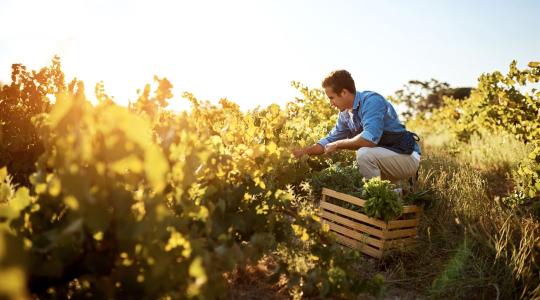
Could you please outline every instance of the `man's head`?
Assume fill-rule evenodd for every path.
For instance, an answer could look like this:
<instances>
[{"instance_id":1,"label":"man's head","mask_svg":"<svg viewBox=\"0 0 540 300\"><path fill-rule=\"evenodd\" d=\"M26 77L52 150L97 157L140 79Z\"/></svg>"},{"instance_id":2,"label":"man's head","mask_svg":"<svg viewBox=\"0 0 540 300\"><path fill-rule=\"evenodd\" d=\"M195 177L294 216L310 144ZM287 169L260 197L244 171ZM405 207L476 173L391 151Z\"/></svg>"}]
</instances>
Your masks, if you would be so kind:
<instances>
[{"instance_id":1,"label":"man's head","mask_svg":"<svg viewBox=\"0 0 540 300\"><path fill-rule=\"evenodd\" d=\"M355 84L353 79L349 72L345 70L338 70L332 72L323 80L322 85L324 89L332 104L336 107L341 111L348 109L352 109L356 92Z\"/></svg>"}]
</instances>

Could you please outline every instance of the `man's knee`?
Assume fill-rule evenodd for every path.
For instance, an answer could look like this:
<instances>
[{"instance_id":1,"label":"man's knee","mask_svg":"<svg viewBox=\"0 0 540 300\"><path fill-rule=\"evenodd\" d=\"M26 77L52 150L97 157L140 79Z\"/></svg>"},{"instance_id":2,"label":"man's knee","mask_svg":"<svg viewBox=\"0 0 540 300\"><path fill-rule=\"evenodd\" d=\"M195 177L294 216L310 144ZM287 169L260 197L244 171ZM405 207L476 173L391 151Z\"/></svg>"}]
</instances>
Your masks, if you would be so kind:
<instances>
[{"instance_id":1,"label":"man's knee","mask_svg":"<svg viewBox=\"0 0 540 300\"><path fill-rule=\"evenodd\" d=\"M363 147L359 149L358 149L356 153L357 162L360 164L362 162L372 162L375 160L374 149L374 148L367 147Z\"/></svg>"},{"instance_id":2,"label":"man's knee","mask_svg":"<svg viewBox=\"0 0 540 300\"><path fill-rule=\"evenodd\" d=\"M381 173L377 163L377 157L375 154L374 148L364 147L358 149L356 154L357 156L357 161L360 173L364 178L369 179L375 177L380 177Z\"/></svg>"}]
</instances>

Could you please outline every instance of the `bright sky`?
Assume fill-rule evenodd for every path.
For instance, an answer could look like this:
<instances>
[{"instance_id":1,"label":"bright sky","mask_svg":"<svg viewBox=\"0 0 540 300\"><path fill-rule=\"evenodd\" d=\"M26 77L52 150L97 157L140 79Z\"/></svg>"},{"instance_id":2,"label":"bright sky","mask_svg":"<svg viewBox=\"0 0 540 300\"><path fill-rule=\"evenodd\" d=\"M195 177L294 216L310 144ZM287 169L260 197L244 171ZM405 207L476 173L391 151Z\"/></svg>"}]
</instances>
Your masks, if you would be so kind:
<instances>
[{"instance_id":1,"label":"bright sky","mask_svg":"<svg viewBox=\"0 0 540 300\"><path fill-rule=\"evenodd\" d=\"M215 101L224 96L246 108L273 103L283 104L298 95L289 83L294 80L318 88L322 79L332 70L344 68L351 72L359 90L373 90L385 95L390 95L411 79L427 80L433 78L458 86L474 86L480 73L496 70L505 71L512 59L516 59L521 67L533 60L540 60L540 1L356 1L336 0L332 1L298 0L249 1L81 0L0 0L0 81L9 83L11 63L22 63L35 69L48 65L54 53L61 56L64 71L69 79L76 77L84 81L91 97L96 81L103 80L107 91L118 102L124 104L136 98L136 90L151 82L154 74L168 78L174 85L174 107L180 107L182 91L191 91L197 98Z\"/></svg>"}]
</instances>

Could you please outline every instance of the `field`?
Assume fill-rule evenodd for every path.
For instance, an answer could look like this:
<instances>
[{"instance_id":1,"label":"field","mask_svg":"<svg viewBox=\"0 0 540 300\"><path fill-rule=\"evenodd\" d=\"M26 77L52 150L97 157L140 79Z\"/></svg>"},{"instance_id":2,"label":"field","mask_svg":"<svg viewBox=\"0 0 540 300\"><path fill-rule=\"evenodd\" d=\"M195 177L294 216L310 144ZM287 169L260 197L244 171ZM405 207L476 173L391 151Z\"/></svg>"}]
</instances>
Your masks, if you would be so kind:
<instances>
[{"instance_id":1,"label":"field","mask_svg":"<svg viewBox=\"0 0 540 300\"><path fill-rule=\"evenodd\" d=\"M406 126L421 137L422 154L418 190L425 192L421 204L424 208L417 243L411 248L376 260L337 244L316 213L322 186L359 192L364 188L354 169L354 151L343 151L327 156L294 158L291 153L294 148L313 144L335 125L336 111L331 108L323 91L292 83L304 95L282 107L275 105L243 112L236 103L223 99L216 105L185 92L181 100L190 102L192 110L176 113L164 109L173 98L170 81L157 77L140 92L138 100L126 107L116 105L100 83L93 89L98 102L91 104L82 81L66 81L57 57L51 65L35 72L14 64L12 82L0 86L0 298L15 299L44 298L142 299L217 298L268 299L295 298L320 299L391 298L491 299L540 298L540 91L535 89L540 79L540 64L534 61L521 71L513 61L507 73L496 72L480 75L478 84L466 98L458 99L445 94L439 106L413 112Z\"/></svg>"}]
</instances>

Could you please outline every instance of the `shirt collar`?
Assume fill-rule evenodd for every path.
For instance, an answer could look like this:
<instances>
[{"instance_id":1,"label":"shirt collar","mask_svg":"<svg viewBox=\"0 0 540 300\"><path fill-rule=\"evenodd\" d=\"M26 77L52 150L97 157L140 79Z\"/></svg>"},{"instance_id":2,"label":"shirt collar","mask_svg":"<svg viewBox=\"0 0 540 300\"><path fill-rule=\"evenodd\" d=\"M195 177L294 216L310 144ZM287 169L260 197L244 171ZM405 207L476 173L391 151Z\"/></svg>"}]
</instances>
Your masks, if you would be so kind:
<instances>
[{"instance_id":1,"label":"shirt collar","mask_svg":"<svg viewBox=\"0 0 540 300\"><path fill-rule=\"evenodd\" d=\"M357 110L359 108L360 104L361 97L361 93L357 91L355 97L353 104L353 110Z\"/></svg>"}]
</instances>

